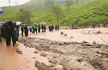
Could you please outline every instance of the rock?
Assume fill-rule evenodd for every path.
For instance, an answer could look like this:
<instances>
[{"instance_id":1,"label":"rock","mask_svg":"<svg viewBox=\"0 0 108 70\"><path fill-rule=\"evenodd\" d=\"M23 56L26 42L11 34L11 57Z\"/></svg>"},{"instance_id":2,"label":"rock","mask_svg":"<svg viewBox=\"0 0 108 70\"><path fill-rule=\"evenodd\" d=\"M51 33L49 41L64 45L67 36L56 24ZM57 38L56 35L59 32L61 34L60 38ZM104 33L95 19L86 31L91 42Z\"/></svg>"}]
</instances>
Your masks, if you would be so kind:
<instances>
[{"instance_id":1,"label":"rock","mask_svg":"<svg viewBox=\"0 0 108 70\"><path fill-rule=\"evenodd\" d=\"M59 45L63 45L63 42L60 42Z\"/></svg>"},{"instance_id":2,"label":"rock","mask_svg":"<svg viewBox=\"0 0 108 70\"><path fill-rule=\"evenodd\" d=\"M87 43L83 43L80 45L85 46L94 46L91 44Z\"/></svg>"},{"instance_id":3,"label":"rock","mask_svg":"<svg viewBox=\"0 0 108 70\"><path fill-rule=\"evenodd\" d=\"M82 62L84 60L82 59L75 59L79 62Z\"/></svg>"},{"instance_id":4,"label":"rock","mask_svg":"<svg viewBox=\"0 0 108 70\"><path fill-rule=\"evenodd\" d=\"M67 34L64 34L64 36L67 36Z\"/></svg>"},{"instance_id":5,"label":"rock","mask_svg":"<svg viewBox=\"0 0 108 70\"><path fill-rule=\"evenodd\" d=\"M34 51L35 54L40 53L38 51Z\"/></svg>"},{"instance_id":6,"label":"rock","mask_svg":"<svg viewBox=\"0 0 108 70\"><path fill-rule=\"evenodd\" d=\"M100 34L101 32L102 31L99 31L95 32L95 34Z\"/></svg>"},{"instance_id":7,"label":"rock","mask_svg":"<svg viewBox=\"0 0 108 70\"><path fill-rule=\"evenodd\" d=\"M98 45L98 44L90 47L95 48L100 48L101 46L102 45Z\"/></svg>"},{"instance_id":8,"label":"rock","mask_svg":"<svg viewBox=\"0 0 108 70\"><path fill-rule=\"evenodd\" d=\"M22 54L22 50L21 52L17 47L16 51L17 53Z\"/></svg>"},{"instance_id":9,"label":"rock","mask_svg":"<svg viewBox=\"0 0 108 70\"><path fill-rule=\"evenodd\" d=\"M46 57L48 55L46 53L42 53L39 55Z\"/></svg>"},{"instance_id":10,"label":"rock","mask_svg":"<svg viewBox=\"0 0 108 70\"><path fill-rule=\"evenodd\" d=\"M68 42L64 42L65 45L69 45L69 43Z\"/></svg>"},{"instance_id":11,"label":"rock","mask_svg":"<svg viewBox=\"0 0 108 70\"><path fill-rule=\"evenodd\" d=\"M49 60L49 62L53 64L57 64L58 62L57 61L53 59L54 60Z\"/></svg>"},{"instance_id":12,"label":"rock","mask_svg":"<svg viewBox=\"0 0 108 70\"><path fill-rule=\"evenodd\" d=\"M95 40L93 43L94 44L96 44Z\"/></svg>"},{"instance_id":13,"label":"rock","mask_svg":"<svg viewBox=\"0 0 108 70\"><path fill-rule=\"evenodd\" d=\"M65 33L62 32L59 34L63 35Z\"/></svg>"},{"instance_id":14,"label":"rock","mask_svg":"<svg viewBox=\"0 0 108 70\"><path fill-rule=\"evenodd\" d=\"M83 40L82 44L83 43L89 43Z\"/></svg>"}]
</instances>

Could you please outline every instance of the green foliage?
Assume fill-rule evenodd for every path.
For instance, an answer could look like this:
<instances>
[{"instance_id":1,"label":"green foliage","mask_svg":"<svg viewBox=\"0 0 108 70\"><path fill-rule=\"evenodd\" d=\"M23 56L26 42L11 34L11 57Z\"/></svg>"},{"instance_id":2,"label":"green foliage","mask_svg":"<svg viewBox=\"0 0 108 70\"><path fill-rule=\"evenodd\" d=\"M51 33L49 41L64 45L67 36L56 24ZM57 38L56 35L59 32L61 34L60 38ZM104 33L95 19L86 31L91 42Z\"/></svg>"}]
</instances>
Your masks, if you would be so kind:
<instances>
[{"instance_id":1,"label":"green foliage","mask_svg":"<svg viewBox=\"0 0 108 70\"><path fill-rule=\"evenodd\" d=\"M52 6L52 11L57 17L57 24L59 21L59 17L61 13L61 9L58 4L56 4ZM49 21L51 21L50 19Z\"/></svg>"},{"instance_id":2,"label":"green foliage","mask_svg":"<svg viewBox=\"0 0 108 70\"><path fill-rule=\"evenodd\" d=\"M31 16L32 16L30 11L20 11L22 12L18 12L14 15L16 16L15 19L17 21L21 21L25 24L31 24Z\"/></svg>"},{"instance_id":3,"label":"green foliage","mask_svg":"<svg viewBox=\"0 0 108 70\"><path fill-rule=\"evenodd\" d=\"M65 0L66 5L68 8L68 15L69 13L69 7L73 4L73 0Z\"/></svg>"},{"instance_id":4,"label":"green foliage","mask_svg":"<svg viewBox=\"0 0 108 70\"><path fill-rule=\"evenodd\" d=\"M91 25L92 24L96 24L101 23L108 22L107 17L108 19L108 0L86 0L80 1L82 0L77 0L78 1L77 5L76 2L72 4L69 8L69 13L70 13L68 16L68 9L67 11L65 0L52 0L56 2L53 2L59 4L59 8L61 9L61 12L59 16L59 22L57 23L57 18L56 14L52 13L50 8L46 10L48 11L47 12L46 14L45 0L33 0L25 4L17 6L3 7L1 8L6 12L1 14L0 15L0 21L11 20L16 21L20 20L18 21L23 21L25 23L35 23L46 22L48 24L52 24L56 25L57 24L59 23L59 25L64 26L69 26L71 24L75 25L73 26L83 27L87 27ZM22 18L19 16L24 14L18 13L20 9L27 10L31 12L31 17L29 17L29 19L25 17L23 18ZM32 20L32 22L28 22L30 21ZM83 4L81 3L82 1L83 3ZM76 0L74 0L72 0L74 1ZM17 16L16 14L17 12ZM50 6L51 8L51 5Z\"/></svg>"}]
</instances>

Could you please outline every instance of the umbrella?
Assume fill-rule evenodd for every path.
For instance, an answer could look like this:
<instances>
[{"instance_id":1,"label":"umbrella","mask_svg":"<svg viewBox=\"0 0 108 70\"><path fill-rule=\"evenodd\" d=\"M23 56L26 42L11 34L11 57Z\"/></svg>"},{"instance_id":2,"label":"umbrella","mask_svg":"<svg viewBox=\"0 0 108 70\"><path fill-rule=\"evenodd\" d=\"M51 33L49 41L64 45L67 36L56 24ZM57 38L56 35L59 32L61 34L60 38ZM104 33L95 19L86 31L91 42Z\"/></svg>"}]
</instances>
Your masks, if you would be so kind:
<instances>
[{"instance_id":1,"label":"umbrella","mask_svg":"<svg viewBox=\"0 0 108 70\"><path fill-rule=\"evenodd\" d=\"M36 23L34 23L34 25L39 25Z\"/></svg>"},{"instance_id":2,"label":"umbrella","mask_svg":"<svg viewBox=\"0 0 108 70\"><path fill-rule=\"evenodd\" d=\"M47 24L45 22L41 22L38 24Z\"/></svg>"},{"instance_id":3,"label":"umbrella","mask_svg":"<svg viewBox=\"0 0 108 70\"><path fill-rule=\"evenodd\" d=\"M23 22L18 21L17 20L16 25L19 25Z\"/></svg>"},{"instance_id":4,"label":"umbrella","mask_svg":"<svg viewBox=\"0 0 108 70\"><path fill-rule=\"evenodd\" d=\"M43 24L46 24L44 21Z\"/></svg>"},{"instance_id":5,"label":"umbrella","mask_svg":"<svg viewBox=\"0 0 108 70\"><path fill-rule=\"evenodd\" d=\"M0 14L4 13L4 12L0 6Z\"/></svg>"},{"instance_id":6,"label":"umbrella","mask_svg":"<svg viewBox=\"0 0 108 70\"><path fill-rule=\"evenodd\" d=\"M41 24L43 24L43 22L38 23Z\"/></svg>"},{"instance_id":7,"label":"umbrella","mask_svg":"<svg viewBox=\"0 0 108 70\"><path fill-rule=\"evenodd\" d=\"M6 20L8 21L4 21L2 25L2 27L3 27L10 25L8 24L13 25L13 22L10 20Z\"/></svg>"}]
</instances>

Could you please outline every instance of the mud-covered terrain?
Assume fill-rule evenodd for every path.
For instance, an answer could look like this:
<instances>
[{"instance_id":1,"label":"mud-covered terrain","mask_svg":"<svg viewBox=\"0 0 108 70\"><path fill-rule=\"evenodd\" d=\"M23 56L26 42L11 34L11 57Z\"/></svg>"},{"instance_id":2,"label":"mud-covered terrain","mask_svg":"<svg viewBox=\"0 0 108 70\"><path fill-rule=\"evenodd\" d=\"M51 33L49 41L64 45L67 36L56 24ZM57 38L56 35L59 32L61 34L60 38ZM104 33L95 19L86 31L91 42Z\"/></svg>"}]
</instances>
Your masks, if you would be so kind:
<instances>
[{"instance_id":1,"label":"mud-covered terrain","mask_svg":"<svg viewBox=\"0 0 108 70\"><path fill-rule=\"evenodd\" d=\"M35 38L31 37L23 37L19 39L19 43L20 42L26 46L27 47L31 48L35 48L35 49L34 53L37 54L41 55L43 57L47 58L49 64L36 60L35 64L34 64L37 69L40 70L108 70L108 45L100 44L96 44L95 42L92 44L87 43L89 42L84 42L84 41L80 43L76 42L70 42L52 41L48 39Z\"/></svg>"}]
</instances>

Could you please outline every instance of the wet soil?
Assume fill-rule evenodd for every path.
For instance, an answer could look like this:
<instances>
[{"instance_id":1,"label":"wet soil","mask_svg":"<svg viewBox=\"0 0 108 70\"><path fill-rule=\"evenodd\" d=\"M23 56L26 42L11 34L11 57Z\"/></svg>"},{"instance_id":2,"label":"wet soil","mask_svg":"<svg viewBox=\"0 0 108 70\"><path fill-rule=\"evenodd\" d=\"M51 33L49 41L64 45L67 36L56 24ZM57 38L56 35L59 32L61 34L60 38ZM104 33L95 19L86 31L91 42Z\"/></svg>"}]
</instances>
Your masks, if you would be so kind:
<instances>
[{"instance_id":1,"label":"wet soil","mask_svg":"<svg viewBox=\"0 0 108 70\"><path fill-rule=\"evenodd\" d=\"M40 54L41 56L46 58L48 60L48 64L44 62L41 62L38 60L35 61L35 67L39 70L108 70L108 45L100 44L95 44L83 45L88 43L69 42L56 41L52 41L48 39L37 38L29 37L22 37L24 38L20 38L19 42L23 43L26 47L32 48L36 48L35 49L34 53L36 54ZM98 46L100 47L97 47Z\"/></svg>"}]
</instances>

